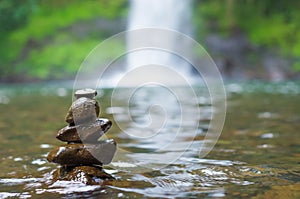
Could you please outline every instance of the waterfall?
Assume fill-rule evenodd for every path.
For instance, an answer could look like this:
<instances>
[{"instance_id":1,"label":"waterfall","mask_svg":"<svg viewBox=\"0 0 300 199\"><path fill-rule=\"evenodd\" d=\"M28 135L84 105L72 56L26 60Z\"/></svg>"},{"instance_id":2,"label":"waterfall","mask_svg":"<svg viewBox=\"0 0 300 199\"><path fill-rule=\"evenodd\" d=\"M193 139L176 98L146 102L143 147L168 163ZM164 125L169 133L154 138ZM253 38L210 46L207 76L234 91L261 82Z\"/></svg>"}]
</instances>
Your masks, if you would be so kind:
<instances>
[{"instance_id":1,"label":"waterfall","mask_svg":"<svg viewBox=\"0 0 300 199\"><path fill-rule=\"evenodd\" d=\"M133 30L144 28L155 28L173 30L190 36L192 32L191 17L191 5L192 1L190 0L130 0L130 7L127 31L128 30L126 41L128 53L129 51L140 44L137 43L146 40L151 42L151 40L158 40L158 42L164 42L164 46L167 46L168 51L156 49L143 49L129 53L127 56L127 70L129 71L141 66L150 65L168 66L187 78L189 78L191 71L191 67L189 63L181 58L180 56L172 54L173 50L180 48L180 50L186 52L190 50L189 45L186 41L182 40L171 34L156 35L151 33L151 29L143 35L136 35ZM167 77L167 74L160 74L163 78Z\"/></svg>"},{"instance_id":2,"label":"waterfall","mask_svg":"<svg viewBox=\"0 0 300 199\"><path fill-rule=\"evenodd\" d=\"M191 26L190 22L191 16L191 0L130 0L130 9L128 27L129 30L141 28L150 27L163 28L176 30L183 33L187 34L191 34Z\"/></svg>"}]
</instances>

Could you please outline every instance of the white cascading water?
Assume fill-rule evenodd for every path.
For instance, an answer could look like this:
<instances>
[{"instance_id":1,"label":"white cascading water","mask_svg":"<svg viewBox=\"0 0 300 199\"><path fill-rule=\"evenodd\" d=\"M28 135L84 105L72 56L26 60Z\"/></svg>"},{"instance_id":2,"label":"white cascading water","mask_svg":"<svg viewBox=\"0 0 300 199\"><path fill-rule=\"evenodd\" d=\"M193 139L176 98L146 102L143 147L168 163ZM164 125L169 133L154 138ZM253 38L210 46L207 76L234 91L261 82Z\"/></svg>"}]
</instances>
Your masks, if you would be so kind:
<instances>
[{"instance_id":1,"label":"white cascading water","mask_svg":"<svg viewBox=\"0 0 300 199\"><path fill-rule=\"evenodd\" d=\"M181 51L190 51L190 45L185 40L180 40L171 34L167 35L155 35L151 34L151 29L146 35L142 35L142 38L138 38L131 30L146 28L155 28L173 30L187 35L191 35L192 31L191 18L192 0L130 0L130 9L129 14L127 39L126 43L128 51L134 48L140 40L151 40L151 37L157 39L157 37L161 37L161 41L167 44L167 51L156 49L143 49L129 53L127 56L127 70L129 71L141 66L150 65L158 65L167 66L175 70L180 74L190 80L191 67L189 63L179 56L172 54L172 51L179 47ZM163 79L169 76L166 74L160 74ZM157 74L147 74L148 76L152 75L157 77Z\"/></svg>"}]
</instances>

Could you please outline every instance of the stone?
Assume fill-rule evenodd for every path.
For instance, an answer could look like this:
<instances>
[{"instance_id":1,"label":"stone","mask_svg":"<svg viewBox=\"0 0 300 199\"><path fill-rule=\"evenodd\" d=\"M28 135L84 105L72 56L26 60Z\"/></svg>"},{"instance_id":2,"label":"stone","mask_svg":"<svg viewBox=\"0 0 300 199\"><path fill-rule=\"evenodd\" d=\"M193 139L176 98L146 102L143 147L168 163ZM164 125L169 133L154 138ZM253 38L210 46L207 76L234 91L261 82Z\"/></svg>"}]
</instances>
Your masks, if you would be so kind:
<instances>
[{"instance_id":1,"label":"stone","mask_svg":"<svg viewBox=\"0 0 300 199\"><path fill-rule=\"evenodd\" d=\"M87 185L96 185L103 184L104 180L112 180L114 179L111 175L107 173L102 170L102 167L96 166L87 166L67 167L64 166L59 168L53 173L53 179L54 181L61 180L80 182Z\"/></svg>"},{"instance_id":2,"label":"stone","mask_svg":"<svg viewBox=\"0 0 300 199\"><path fill-rule=\"evenodd\" d=\"M99 160L104 164L110 164L113 158L117 148L116 143L113 139L108 139L110 140L106 140L100 141L98 142L102 144L98 144L96 148L92 148L91 150L91 154Z\"/></svg>"},{"instance_id":3,"label":"stone","mask_svg":"<svg viewBox=\"0 0 300 199\"><path fill-rule=\"evenodd\" d=\"M74 94L76 100L72 104L67 113L65 120L69 125L60 130L55 138L68 143L65 145L59 146L53 149L47 156L47 160L50 162L57 163L61 165L53 174L53 181L63 180L80 182L89 185L98 185L108 180L114 179L111 175L107 174L102 168L102 164L109 164L113 158L117 148L115 141L111 140L99 141L100 137L108 131L112 124L112 122L104 118L98 118L100 111L100 107L97 101L94 99L97 94L96 90L90 89L84 89L80 90L77 90Z\"/></svg>"},{"instance_id":4,"label":"stone","mask_svg":"<svg viewBox=\"0 0 300 199\"><path fill-rule=\"evenodd\" d=\"M85 143L95 143L103 134L107 132L107 129L108 131L112 124L113 123L109 120L104 118L97 118L96 121L91 123L78 125L76 126L67 126L58 131L56 138L62 141L67 142L73 142L80 143L84 142Z\"/></svg>"},{"instance_id":5,"label":"stone","mask_svg":"<svg viewBox=\"0 0 300 199\"><path fill-rule=\"evenodd\" d=\"M97 91L93 89L87 88L85 89L77 90L74 94L75 98L77 99L83 97L89 98L92 99L97 95Z\"/></svg>"},{"instance_id":6,"label":"stone","mask_svg":"<svg viewBox=\"0 0 300 199\"><path fill-rule=\"evenodd\" d=\"M47 159L50 162L57 163L61 165L70 166L74 166L85 165L89 166L92 165L96 165L109 164L112 160L116 150L116 143L112 140L107 140L101 141L95 144L82 144L78 143L74 144L69 144L57 147L48 154Z\"/></svg>"},{"instance_id":7,"label":"stone","mask_svg":"<svg viewBox=\"0 0 300 199\"><path fill-rule=\"evenodd\" d=\"M77 125L85 123L87 123L95 121L99 114L100 110L100 108L98 103L96 100L87 98L85 97L81 97L73 102L66 116L65 121L72 126L76 124Z\"/></svg>"}]
</instances>

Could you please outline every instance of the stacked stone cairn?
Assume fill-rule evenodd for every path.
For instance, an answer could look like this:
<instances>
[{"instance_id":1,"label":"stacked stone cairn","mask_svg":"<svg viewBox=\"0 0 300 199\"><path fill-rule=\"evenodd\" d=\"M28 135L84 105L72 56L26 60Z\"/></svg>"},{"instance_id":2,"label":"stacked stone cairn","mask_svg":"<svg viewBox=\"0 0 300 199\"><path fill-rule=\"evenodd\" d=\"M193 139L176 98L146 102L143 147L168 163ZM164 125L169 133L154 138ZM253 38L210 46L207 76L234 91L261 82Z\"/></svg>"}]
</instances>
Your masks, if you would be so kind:
<instances>
[{"instance_id":1,"label":"stacked stone cairn","mask_svg":"<svg viewBox=\"0 0 300 199\"><path fill-rule=\"evenodd\" d=\"M99 141L99 138L106 133L113 123L107 119L98 117L100 110L99 104L94 98L97 94L96 90L90 89L77 90L74 95L76 100L72 104L67 114L65 119L68 124L67 126L58 131L56 138L61 141L68 143L66 144L55 148L47 155L47 160L50 162L56 163L62 166L56 170L53 175L53 181L59 180L78 181L87 184L101 184L105 180L113 179L112 176L104 172L102 166L111 162L116 150L116 143L112 140Z\"/></svg>"}]
</instances>

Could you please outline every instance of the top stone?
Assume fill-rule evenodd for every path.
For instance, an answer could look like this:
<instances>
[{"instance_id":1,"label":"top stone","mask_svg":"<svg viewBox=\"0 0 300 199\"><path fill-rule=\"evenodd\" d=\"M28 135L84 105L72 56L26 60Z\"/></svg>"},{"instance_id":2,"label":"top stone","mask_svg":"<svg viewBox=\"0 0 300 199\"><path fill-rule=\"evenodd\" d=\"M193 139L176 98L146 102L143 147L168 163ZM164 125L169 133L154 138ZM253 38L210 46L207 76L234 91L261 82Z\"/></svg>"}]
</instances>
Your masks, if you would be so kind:
<instances>
[{"instance_id":1,"label":"top stone","mask_svg":"<svg viewBox=\"0 0 300 199\"><path fill-rule=\"evenodd\" d=\"M87 88L85 89L77 90L74 95L76 99L83 97L89 98L92 99L97 95L97 91L93 89Z\"/></svg>"}]
</instances>

